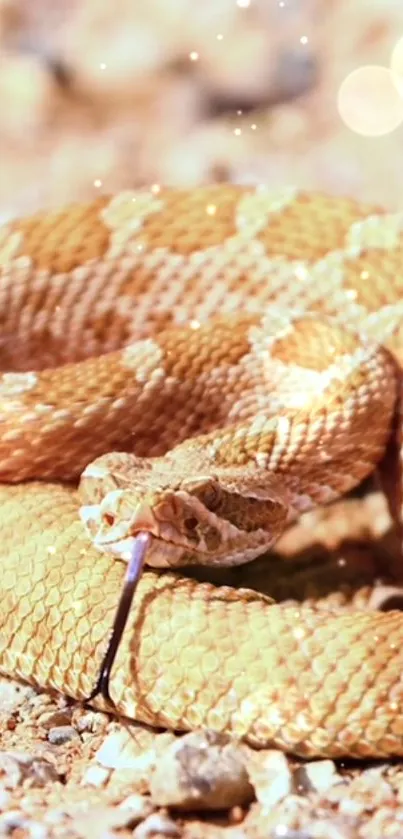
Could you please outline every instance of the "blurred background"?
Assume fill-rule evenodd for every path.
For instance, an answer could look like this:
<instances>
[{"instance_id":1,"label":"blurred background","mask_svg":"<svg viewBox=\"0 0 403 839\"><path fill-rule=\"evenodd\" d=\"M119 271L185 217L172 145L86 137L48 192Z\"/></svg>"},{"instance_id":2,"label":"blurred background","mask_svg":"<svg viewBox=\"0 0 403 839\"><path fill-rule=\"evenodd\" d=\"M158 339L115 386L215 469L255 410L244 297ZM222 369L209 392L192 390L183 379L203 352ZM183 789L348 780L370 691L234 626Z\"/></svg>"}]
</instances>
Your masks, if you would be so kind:
<instances>
[{"instance_id":1,"label":"blurred background","mask_svg":"<svg viewBox=\"0 0 403 839\"><path fill-rule=\"evenodd\" d=\"M183 186L228 180L241 183L296 184L302 187L350 195L393 208L403 208L403 0L155 0L0 0L0 215L2 219L43 206L56 206L67 201L90 198L96 193L159 183Z\"/></svg>"}]
</instances>

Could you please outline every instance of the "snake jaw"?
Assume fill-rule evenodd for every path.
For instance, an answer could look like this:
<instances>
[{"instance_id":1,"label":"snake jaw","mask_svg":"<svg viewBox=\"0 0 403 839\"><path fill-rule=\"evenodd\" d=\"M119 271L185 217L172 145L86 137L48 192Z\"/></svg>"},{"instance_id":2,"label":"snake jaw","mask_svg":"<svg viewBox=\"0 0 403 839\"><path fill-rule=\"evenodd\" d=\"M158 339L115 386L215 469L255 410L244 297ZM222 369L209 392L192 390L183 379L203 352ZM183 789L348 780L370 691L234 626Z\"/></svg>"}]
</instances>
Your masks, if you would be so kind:
<instances>
[{"instance_id":1,"label":"snake jaw","mask_svg":"<svg viewBox=\"0 0 403 839\"><path fill-rule=\"evenodd\" d=\"M100 551L110 553L126 561L130 558L136 536L140 532L146 532L153 536L158 537L159 533L159 527L149 505L141 502L134 506L130 516L122 515L120 508L125 501L127 493L123 490L114 490L107 493L99 504L83 505L79 512L81 520L89 533L95 547Z\"/></svg>"}]
</instances>

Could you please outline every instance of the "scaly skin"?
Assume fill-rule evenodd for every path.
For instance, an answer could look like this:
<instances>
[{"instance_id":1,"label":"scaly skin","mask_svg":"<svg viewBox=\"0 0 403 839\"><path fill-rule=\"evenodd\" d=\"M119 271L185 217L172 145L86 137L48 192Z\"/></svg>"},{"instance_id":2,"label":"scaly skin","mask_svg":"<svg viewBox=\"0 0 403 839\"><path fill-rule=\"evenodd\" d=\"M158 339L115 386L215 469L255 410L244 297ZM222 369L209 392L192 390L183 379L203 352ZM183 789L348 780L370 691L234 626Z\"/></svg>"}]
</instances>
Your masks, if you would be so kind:
<instances>
[{"instance_id":1,"label":"scaly skin","mask_svg":"<svg viewBox=\"0 0 403 839\"><path fill-rule=\"evenodd\" d=\"M328 615L309 609L272 605L260 594L215 587L169 573L143 575L112 674L110 688L117 710L126 716L157 725L187 730L204 725L243 737L256 746L272 745L304 755L363 756L402 755L403 747L403 616L398 612ZM121 589L123 566L90 548L78 520L76 495L66 488L32 483L29 487L18 486L0 490L2 518L0 671L80 699L89 695L95 683Z\"/></svg>"},{"instance_id":2,"label":"scaly skin","mask_svg":"<svg viewBox=\"0 0 403 839\"><path fill-rule=\"evenodd\" d=\"M19 372L0 379L0 547L2 553L0 647L0 672L82 699L90 695L97 678L121 588L124 566L92 549L77 514L76 491L55 483L18 483L31 478L74 480L89 461L112 448L135 448L136 455L159 455L183 441L190 460L198 445L186 441L189 434L208 433L217 439L217 464L233 459L240 467L250 459L253 418L243 391L250 379L268 373L269 354L281 383L286 370L294 367L294 377L282 396L289 415L296 382L301 383L301 358L309 376L319 374L313 401L297 415L295 439L287 438L282 424L259 425L258 448L266 466L275 468L291 493L311 505L339 495L370 472L386 452L400 379L402 306L403 220L348 201L283 193L276 198L233 187L219 187L192 192L126 195L11 224L0 231L0 305L3 367ZM274 605L258 594L203 585L173 574L144 573L112 673L110 692L119 713L153 724L186 730L201 725L234 733L257 745L275 745L303 755L403 755L403 616L397 612L329 615L309 609ZM290 309L338 315L341 323L363 331L394 354L369 349L362 338L342 338L339 327L327 334L289 317ZM267 353L259 333L261 313L274 302L282 307L272 320L279 330ZM225 340L216 341L216 329L202 324L216 311L223 319ZM398 514L399 469L387 489ZM227 386L238 364L244 373L233 396ZM333 362L342 387L334 392L326 377ZM362 366L347 369L342 365L362 350ZM244 305L248 313L233 325L231 313ZM235 417L236 433L224 430ZM135 298L137 307L129 316L127 306ZM118 348L139 340L129 352ZM191 328L177 326L192 319ZM254 340L259 350L249 355Z\"/></svg>"}]
</instances>

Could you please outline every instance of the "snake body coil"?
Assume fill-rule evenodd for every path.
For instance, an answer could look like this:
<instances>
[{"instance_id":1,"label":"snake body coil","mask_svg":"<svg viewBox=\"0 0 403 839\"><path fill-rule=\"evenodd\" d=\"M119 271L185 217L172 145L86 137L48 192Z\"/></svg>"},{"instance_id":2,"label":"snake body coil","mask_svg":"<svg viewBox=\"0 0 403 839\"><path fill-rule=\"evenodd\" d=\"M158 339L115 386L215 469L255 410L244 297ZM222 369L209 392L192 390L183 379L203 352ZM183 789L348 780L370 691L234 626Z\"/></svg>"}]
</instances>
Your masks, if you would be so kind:
<instances>
[{"instance_id":1,"label":"snake body coil","mask_svg":"<svg viewBox=\"0 0 403 839\"><path fill-rule=\"evenodd\" d=\"M379 466L395 517L400 522L400 458L389 459L400 432L401 365L403 361L403 214L388 214L347 199L219 185L188 191L158 190L131 192L10 223L0 229L0 481L1 584L0 672L82 699L91 694L105 649L124 574L123 564L95 549L120 546L139 529L149 529L153 536L150 564L175 568L182 563L233 564L253 558L272 544L286 524L305 509L336 499ZM403 617L399 612L338 614L278 605L258 593L197 583L172 571L143 573L112 673L110 693L120 713L156 725L187 729L201 725L234 733L257 745L273 744L302 755L403 755ZM84 471L84 506L71 484ZM79 518L79 506L95 544L95 548ZM108 452L135 452L134 461ZM129 510L128 497L134 502L135 518Z\"/></svg>"}]
</instances>

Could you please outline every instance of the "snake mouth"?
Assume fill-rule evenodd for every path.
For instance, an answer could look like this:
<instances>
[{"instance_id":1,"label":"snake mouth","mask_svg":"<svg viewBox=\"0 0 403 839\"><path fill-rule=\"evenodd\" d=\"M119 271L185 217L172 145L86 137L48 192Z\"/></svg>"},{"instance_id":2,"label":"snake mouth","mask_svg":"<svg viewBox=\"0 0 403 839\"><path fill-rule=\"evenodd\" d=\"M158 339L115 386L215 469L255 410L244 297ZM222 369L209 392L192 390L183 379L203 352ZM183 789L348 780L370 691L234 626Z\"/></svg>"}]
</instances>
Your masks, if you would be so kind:
<instances>
[{"instance_id":1,"label":"snake mouth","mask_svg":"<svg viewBox=\"0 0 403 839\"><path fill-rule=\"evenodd\" d=\"M156 519L149 505L140 502L128 518L117 518L113 509L122 492L118 490L107 494L101 503L92 505L83 505L79 511L80 518L90 536L93 545L100 552L110 554L126 563L130 561L138 535L146 532L151 538L147 551L146 564L155 567L171 567L178 564L180 553L187 550L173 525L165 524L163 528Z\"/></svg>"},{"instance_id":2,"label":"snake mouth","mask_svg":"<svg viewBox=\"0 0 403 839\"><path fill-rule=\"evenodd\" d=\"M150 500L122 488L108 491L99 503L81 506L80 517L97 551L110 554L125 562L130 561L136 538L141 533L147 533L150 537L146 560L147 565L156 568L168 568L201 565L237 565L250 561L272 545L276 536L259 520L255 528L244 528L226 516L212 511L203 500L183 490L156 495L152 494Z\"/></svg>"},{"instance_id":3,"label":"snake mouth","mask_svg":"<svg viewBox=\"0 0 403 839\"><path fill-rule=\"evenodd\" d=\"M115 510L116 504L123 493L119 490L108 493L99 504L81 506L79 513L81 520L89 533L94 546L98 551L110 553L127 562L131 555L136 538L140 532L147 533L155 539L160 539L160 530L149 506L141 503L137 505L130 518L117 518Z\"/></svg>"}]
</instances>

